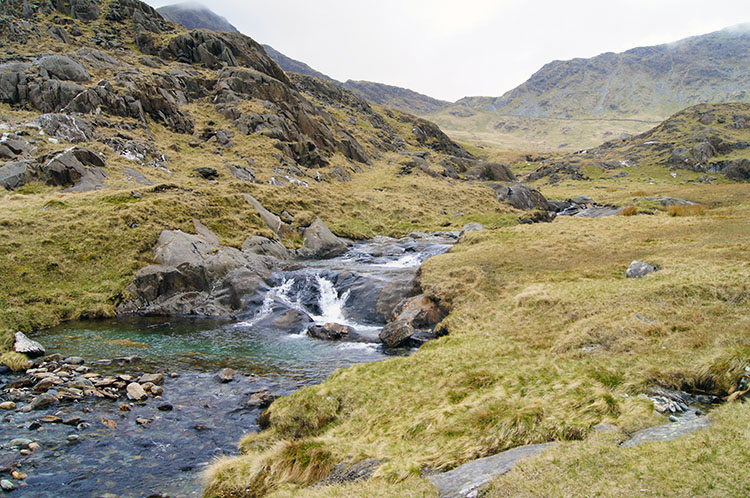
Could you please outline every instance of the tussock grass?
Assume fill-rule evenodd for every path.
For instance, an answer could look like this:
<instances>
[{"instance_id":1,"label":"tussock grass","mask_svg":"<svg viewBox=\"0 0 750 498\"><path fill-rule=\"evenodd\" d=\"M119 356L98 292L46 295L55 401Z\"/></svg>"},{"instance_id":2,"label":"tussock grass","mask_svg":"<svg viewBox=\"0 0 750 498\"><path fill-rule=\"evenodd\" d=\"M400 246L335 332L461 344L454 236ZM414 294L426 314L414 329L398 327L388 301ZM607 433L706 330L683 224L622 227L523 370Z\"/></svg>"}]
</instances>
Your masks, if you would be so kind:
<instances>
[{"instance_id":1,"label":"tussock grass","mask_svg":"<svg viewBox=\"0 0 750 498\"><path fill-rule=\"evenodd\" d=\"M667 211L670 216L699 216L705 214L705 210L702 206L698 205L675 205L667 207Z\"/></svg>"},{"instance_id":2,"label":"tussock grass","mask_svg":"<svg viewBox=\"0 0 750 498\"><path fill-rule=\"evenodd\" d=\"M245 439L244 454L231 463L238 468L258 468L256 462L274 461L275 444L287 441L323 441L335 460L377 458L385 461L374 479L393 492L382 496L398 496L396 483L415 478L423 468L449 469L467 461L529 443L585 440L596 423L616 423L625 433L663 422L648 401L636 396L655 384L723 394L731 390L750 361L749 267L747 249L750 242L750 209L719 208L701 217L671 217L661 212L653 216L617 217L595 220L562 218L553 223L470 233L449 253L424 264L421 279L425 293L453 310L441 326L451 334L427 345L412 356L338 371L327 382L276 401L268 411L269 430ZM659 265L662 270L643 279L625 279L625 270L635 258ZM278 481L267 487L282 496L292 488L307 497L294 482ZM222 479L212 479L209 496L225 496ZM365 487L334 487L336 493L361 490ZM326 420L309 432L310 421ZM315 399L327 401L319 406L310 403Z\"/></svg>"},{"instance_id":3,"label":"tussock grass","mask_svg":"<svg viewBox=\"0 0 750 498\"><path fill-rule=\"evenodd\" d=\"M750 410L747 404L732 404L714 411L710 417L715 427L666 443L648 443L634 448L624 449L615 445L622 435L600 435L588 441L566 443L534 459L523 462L512 472L494 481L492 487L485 495L489 498L514 497L553 497L586 496L619 497L639 495L644 496L747 496L750 492L750 482L742 470L750 463L747 447L750 442Z\"/></svg>"}]
</instances>

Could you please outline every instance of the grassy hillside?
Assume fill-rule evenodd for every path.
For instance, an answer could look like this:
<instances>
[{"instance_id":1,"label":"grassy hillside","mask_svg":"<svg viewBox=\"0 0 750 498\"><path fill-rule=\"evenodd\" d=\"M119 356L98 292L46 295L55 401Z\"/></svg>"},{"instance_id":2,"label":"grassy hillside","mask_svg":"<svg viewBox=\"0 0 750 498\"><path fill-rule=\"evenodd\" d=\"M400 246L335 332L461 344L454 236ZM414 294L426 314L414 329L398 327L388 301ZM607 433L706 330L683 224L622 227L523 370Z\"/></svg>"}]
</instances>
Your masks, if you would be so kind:
<instances>
[{"instance_id":1,"label":"grassy hillside","mask_svg":"<svg viewBox=\"0 0 750 498\"><path fill-rule=\"evenodd\" d=\"M679 196L714 206L698 215L674 216L662 210L651 216L617 217L597 220L564 218L550 224L512 227L472 234L448 254L429 261L422 269L422 285L426 292L453 310L442 326L451 334L422 348L413 356L336 372L329 381L277 401L268 412L270 428L241 442L243 456L217 463L211 471L207 496L254 496L273 491L269 496L364 496L378 488L372 496L437 496L420 475L427 469L449 469L469 460L525 444L556 440L582 442L565 444L555 455L573 462L594 454L605 443L589 438L593 426L603 422L616 424L625 434L666 420L653 414L651 403L636 396L655 384L723 395L735 389L745 367L750 365L748 245L750 241L750 206L744 184L704 187L651 187L646 194ZM727 417L749 418L744 404L719 409L717 426L703 435L653 451L656 456L678 446L689 453L703 446L706 437L716 444L712 451L736 456L739 462L748 462L748 455L732 437ZM724 459L691 465L670 464L696 490L714 489L742 495L743 483L724 473L732 460ZM359 461L373 457L382 461L373 482L306 489L340 461ZM584 485L606 488L608 480L592 462L583 467L588 479L579 485L572 467L557 464L572 495L584 491ZM626 280L625 271L634 258L658 264L662 270L642 280ZM653 462L647 450L630 450L622 463L613 456L609 468ZM644 192L612 189L602 201L626 203ZM497 489L525 489L534 494L534 484L510 475ZM666 489L669 477L663 472L651 475L659 489ZM596 195L602 191L579 184L572 191ZM552 490L555 472L545 470L544 477Z\"/></svg>"}]
</instances>

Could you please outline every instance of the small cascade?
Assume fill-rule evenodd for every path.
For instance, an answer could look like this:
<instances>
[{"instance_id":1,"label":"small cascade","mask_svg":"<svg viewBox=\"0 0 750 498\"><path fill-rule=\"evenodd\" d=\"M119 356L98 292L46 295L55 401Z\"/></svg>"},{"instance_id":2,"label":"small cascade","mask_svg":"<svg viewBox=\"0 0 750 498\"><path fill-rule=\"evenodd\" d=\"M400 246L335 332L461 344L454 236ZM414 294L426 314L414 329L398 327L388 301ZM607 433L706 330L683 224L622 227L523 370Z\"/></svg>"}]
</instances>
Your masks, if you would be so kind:
<instances>
[{"instance_id":1,"label":"small cascade","mask_svg":"<svg viewBox=\"0 0 750 498\"><path fill-rule=\"evenodd\" d=\"M314 321L319 324L332 323L337 323L347 325L356 325L349 323L344 315L344 307L350 295L349 289L340 295L331 281L317 274L316 278L320 291L319 299L320 315L311 315Z\"/></svg>"}]
</instances>

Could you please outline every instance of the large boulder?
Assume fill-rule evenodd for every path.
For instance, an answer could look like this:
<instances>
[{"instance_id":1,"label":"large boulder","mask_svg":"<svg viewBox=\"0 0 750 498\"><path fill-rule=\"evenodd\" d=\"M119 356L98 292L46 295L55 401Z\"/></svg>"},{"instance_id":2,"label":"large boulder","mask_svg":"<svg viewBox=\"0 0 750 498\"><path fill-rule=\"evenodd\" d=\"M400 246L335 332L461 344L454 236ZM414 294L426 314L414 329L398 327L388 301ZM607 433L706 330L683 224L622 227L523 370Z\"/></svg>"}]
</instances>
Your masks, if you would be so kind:
<instances>
[{"instance_id":1,"label":"large boulder","mask_svg":"<svg viewBox=\"0 0 750 498\"><path fill-rule=\"evenodd\" d=\"M53 155L50 159L40 166L40 175L42 180L51 185L62 186L70 186L65 192L78 192L102 189L102 183L107 176L104 170L105 164L104 159L97 153L86 148L76 147Z\"/></svg>"},{"instance_id":2,"label":"large boulder","mask_svg":"<svg viewBox=\"0 0 750 498\"><path fill-rule=\"evenodd\" d=\"M144 268L137 273L132 284L127 288L133 299L119 308L122 313L135 312L152 315L171 315L231 317L258 302L258 295L267 289L266 281L270 278L273 259L219 245L218 238L206 228L196 223L202 235L193 235L178 231L165 231L161 234L154 258L154 264Z\"/></svg>"},{"instance_id":3,"label":"large boulder","mask_svg":"<svg viewBox=\"0 0 750 498\"><path fill-rule=\"evenodd\" d=\"M24 354L32 358L42 356L45 354L45 348L39 343L30 339L24 334L21 332L16 332L15 337L14 350L15 352Z\"/></svg>"},{"instance_id":4,"label":"large boulder","mask_svg":"<svg viewBox=\"0 0 750 498\"><path fill-rule=\"evenodd\" d=\"M507 165L500 163L481 163L465 173L467 177L483 181L510 182L516 182L517 180L515 176Z\"/></svg>"},{"instance_id":5,"label":"large boulder","mask_svg":"<svg viewBox=\"0 0 750 498\"><path fill-rule=\"evenodd\" d=\"M361 323L382 324L391 320L395 309L403 300L417 294L416 269L405 269L388 272L382 272L377 275L370 275L351 272L343 272L331 278L339 294L349 292L349 298L344 307L344 313L347 318Z\"/></svg>"},{"instance_id":6,"label":"large boulder","mask_svg":"<svg viewBox=\"0 0 750 498\"><path fill-rule=\"evenodd\" d=\"M415 328L428 328L437 325L441 319L441 313L439 307L434 301L422 294L403 300L393 311L393 320L407 323L411 325Z\"/></svg>"},{"instance_id":7,"label":"large boulder","mask_svg":"<svg viewBox=\"0 0 750 498\"><path fill-rule=\"evenodd\" d=\"M301 258L306 259L325 259L334 257L343 254L347 249L347 243L333 234L321 219L317 218L309 227L305 229L303 236L303 247L297 251L297 255Z\"/></svg>"},{"instance_id":8,"label":"large boulder","mask_svg":"<svg viewBox=\"0 0 750 498\"><path fill-rule=\"evenodd\" d=\"M279 260L283 260L289 258L289 252L284 245L279 242L268 239L264 237L256 236L251 236L243 243L242 250L243 253L248 254L271 257Z\"/></svg>"},{"instance_id":9,"label":"large boulder","mask_svg":"<svg viewBox=\"0 0 750 498\"><path fill-rule=\"evenodd\" d=\"M307 334L311 337L323 340L334 341L338 341L348 339L350 335L354 332L353 328L345 325L334 323L328 323L324 325L315 325L309 328L308 329Z\"/></svg>"},{"instance_id":10,"label":"large boulder","mask_svg":"<svg viewBox=\"0 0 750 498\"><path fill-rule=\"evenodd\" d=\"M2 166L0 166L0 185L8 190L13 190L18 188L33 180L36 177L35 164L27 161L16 161L12 162L9 162Z\"/></svg>"},{"instance_id":11,"label":"large boulder","mask_svg":"<svg viewBox=\"0 0 750 498\"><path fill-rule=\"evenodd\" d=\"M383 344L387 348L395 348L403 345L414 335L415 330L408 322L398 321L389 324L381 330L379 337Z\"/></svg>"},{"instance_id":12,"label":"large boulder","mask_svg":"<svg viewBox=\"0 0 750 498\"><path fill-rule=\"evenodd\" d=\"M550 210L547 199L537 190L524 184L515 182L517 183L487 183L495 192L499 200L506 202L517 209L526 210L540 209L541 210Z\"/></svg>"},{"instance_id":13,"label":"large boulder","mask_svg":"<svg viewBox=\"0 0 750 498\"><path fill-rule=\"evenodd\" d=\"M60 55L42 56L36 63L39 68L41 77L65 81L84 82L88 81L92 78L85 67L78 62L66 56Z\"/></svg>"}]
</instances>

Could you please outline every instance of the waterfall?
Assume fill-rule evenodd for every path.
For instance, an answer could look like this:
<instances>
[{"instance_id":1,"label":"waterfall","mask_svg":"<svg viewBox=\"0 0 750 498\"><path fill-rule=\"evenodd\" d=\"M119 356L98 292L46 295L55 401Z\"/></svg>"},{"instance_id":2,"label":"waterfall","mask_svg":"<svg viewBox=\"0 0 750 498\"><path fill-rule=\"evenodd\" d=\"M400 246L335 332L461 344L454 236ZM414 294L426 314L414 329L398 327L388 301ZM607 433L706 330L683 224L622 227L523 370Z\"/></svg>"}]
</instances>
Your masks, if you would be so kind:
<instances>
[{"instance_id":1,"label":"waterfall","mask_svg":"<svg viewBox=\"0 0 750 498\"><path fill-rule=\"evenodd\" d=\"M348 324L344 314L343 308L350 295L349 289L339 296L339 295L332 282L318 274L316 277L320 291L319 300L319 306L321 310L321 316L311 316L318 323L331 323Z\"/></svg>"}]
</instances>

